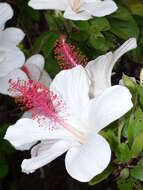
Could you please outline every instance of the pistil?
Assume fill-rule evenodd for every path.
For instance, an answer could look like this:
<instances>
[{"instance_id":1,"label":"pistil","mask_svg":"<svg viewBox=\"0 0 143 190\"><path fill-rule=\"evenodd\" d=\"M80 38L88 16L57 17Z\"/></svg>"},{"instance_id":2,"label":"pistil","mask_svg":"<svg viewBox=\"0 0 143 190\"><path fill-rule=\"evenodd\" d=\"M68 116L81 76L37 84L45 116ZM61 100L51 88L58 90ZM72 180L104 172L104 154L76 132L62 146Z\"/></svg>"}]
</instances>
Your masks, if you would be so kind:
<instances>
[{"instance_id":1,"label":"pistil","mask_svg":"<svg viewBox=\"0 0 143 190\"><path fill-rule=\"evenodd\" d=\"M61 125L67 130L75 136L78 141L82 144L85 143L86 139L84 133L67 124L63 121L62 123L61 121Z\"/></svg>"}]
</instances>

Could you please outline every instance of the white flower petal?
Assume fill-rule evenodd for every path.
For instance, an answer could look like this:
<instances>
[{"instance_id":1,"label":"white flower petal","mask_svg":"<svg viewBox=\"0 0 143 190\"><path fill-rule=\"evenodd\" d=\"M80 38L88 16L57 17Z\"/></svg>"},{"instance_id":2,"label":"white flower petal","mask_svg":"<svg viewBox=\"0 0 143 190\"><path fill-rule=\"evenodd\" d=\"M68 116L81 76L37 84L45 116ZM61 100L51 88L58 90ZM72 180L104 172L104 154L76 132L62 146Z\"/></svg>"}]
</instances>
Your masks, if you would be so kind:
<instances>
[{"instance_id":1,"label":"white flower petal","mask_svg":"<svg viewBox=\"0 0 143 190\"><path fill-rule=\"evenodd\" d=\"M46 141L42 141L38 144L32 147L31 152L31 156L32 158L37 156L43 151L45 151L45 148L47 150L51 148L52 145L59 141L62 141L60 140L44 140Z\"/></svg>"},{"instance_id":2,"label":"white flower petal","mask_svg":"<svg viewBox=\"0 0 143 190\"><path fill-rule=\"evenodd\" d=\"M68 6L65 11L64 13L64 17L68 19L75 20L88 20L92 17L91 14L90 14L86 11L82 11L78 13L74 12L70 6Z\"/></svg>"},{"instance_id":3,"label":"white flower petal","mask_svg":"<svg viewBox=\"0 0 143 190\"><path fill-rule=\"evenodd\" d=\"M111 78L112 70L116 62L122 55L131 50L135 48L136 48L137 44L136 43L136 39L134 38L130 38L130 39L126 41L123 45L118 48L113 54L110 52L102 56L101 56L94 60L89 62L86 68L91 76L92 83L93 87L93 93L95 97L99 96L105 89L111 86Z\"/></svg>"},{"instance_id":4,"label":"white flower petal","mask_svg":"<svg viewBox=\"0 0 143 190\"><path fill-rule=\"evenodd\" d=\"M22 68L21 69L26 73L29 78L30 79L34 81L39 81L41 73L40 69L38 68L39 67L33 64L24 64Z\"/></svg>"},{"instance_id":5,"label":"white flower petal","mask_svg":"<svg viewBox=\"0 0 143 190\"><path fill-rule=\"evenodd\" d=\"M124 43L114 52L113 52L112 56L112 60L108 66L107 75L106 73L107 77L107 80L110 81L110 85L111 83L111 76L113 68L118 59L123 55L129 51L136 48L137 46L136 38L131 38Z\"/></svg>"},{"instance_id":6,"label":"white flower petal","mask_svg":"<svg viewBox=\"0 0 143 190\"><path fill-rule=\"evenodd\" d=\"M32 112L30 111L25 111L21 118L27 118L32 119Z\"/></svg>"},{"instance_id":7,"label":"white flower petal","mask_svg":"<svg viewBox=\"0 0 143 190\"><path fill-rule=\"evenodd\" d=\"M66 6L68 5L68 1L66 0L30 0L28 4L29 6L35 9L53 9L62 10L60 11L65 10Z\"/></svg>"},{"instance_id":8,"label":"white flower petal","mask_svg":"<svg viewBox=\"0 0 143 190\"><path fill-rule=\"evenodd\" d=\"M9 81L11 78L13 82L15 82L19 80L22 80L27 81L28 79L26 74L19 69L17 69L13 71L6 76L4 77L0 77L0 93L8 95L10 95L8 90L9 88Z\"/></svg>"},{"instance_id":9,"label":"white flower petal","mask_svg":"<svg viewBox=\"0 0 143 190\"><path fill-rule=\"evenodd\" d=\"M121 117L131 109L133 105L131 99L131 94L127 88L123 86L118 85L109 88L105 91L103 93L99 98L92 99L90 102L89 111L89 125L92 131L93 129L98 132L111 123Z\"/></svg>"},{"instance_id":10,"label":"white flower petal","mask_svg":"<svg viewBox=\"0 0 143 190\"><path fill-rule=\"evenodd\" d=\"M112 62L109 67L109 73L111 73L114 66L117 60L123 55L129 51L135 49L137 47L137 43L136 38L131 38L124 43L113 53Z\"/></svg>"},{"instance_id":11,"label":"white flower petal","mask_svg":"<svg viewBox=\"0 0 143 190\"><path fill-rule=\"evenodd\" d=\"M63 129L58 129L52 130L54 131L49 130L48 126L42 127L40 127L38 123L32 119L24 118L19 120L18 120L16 124L11 126L8 128L4 138L10 142L16 149L21 150L25 150L31 148L31 145L35 144L36 142L41 140L45 140L50 139L48 140L59 139L70 139L69 133Z\"/></svg>"},{"instance_id":12,"label":"white flower petal","mask_svg":"<svg viewBox=\"0 0 143 190\"><path fill-rule=\"evenodd\" d=\"M86 107L89 101L89 89L90 83L89 79L85 70L82 66L78 66L74 68L69 70L63 71L60 72L55 78L51 84L51 89L52 89L58 93L63 99L68 108L69 108L70 112L71 115L80 120L81 118L81 121L85 121L86 119Z\"/></svg>"},{"instance_id":13,"label":"white flower petal","mask_svg":"<svg viewBox=\"0 0 143 190\"><path fill-rule=\"evenodd\" d=\"M76 146L72 148L67 152L65 160L66 167L67 171L70 175L72 177L77 180L81 182L87 182L93 178L95 176L101 173L108 165L110 161L111 155L111 151L109 145L105 139L99 135L97 134L92 133L92 134L87 135L87 138L85 144L82 144L76 147Z\"/></svg>"},{"instance_id":14,"label":"white flower petal","mask_svg":"<svg viewBox=\"0 0 143 190\"><path fill-rule=\"evenodd\" d=\"M130 77L130 78L136 85L137 81L135 77ZM120 85L124 86L124 84L123 79L120 79L119 84Z\"/></svg>"},{"instance_id":15,"label":"white flower petal","mask_svg":"<svg viewBox=\"0 0 143 190\"><path fill-rule=\"evenodd\" d=\"M99 17L108 15L116 11L117 10L117 6L114 1L110 0L96 0L88 2L83 5L84 10L88 11L91 15Z\"/></svg>"},{"instance_id":16,"label":"white flower petal","mask_svg":"<svg viewBox=\"0 0 143 190\"><path fill-rule=\"evenodd\" d=\"M4 77L5 76L14 70L21 67L24 64L25 58L24 54L16 47L13 49L11 49L11 50L4 47L1 47L0 45L0 52L3 52L1 53L2 59L0 61L0 77Z\"/></svg>"},{"instance_id":17,"label":"white flower petal","mask_svg":"<svg viewBox=\"0 0 143 190\"><path fill-rule=\"evenodd\" d=\"M46 143L41 143L35 147L34 146L34 151L36 151L37 152L32 154L35 155L30 159L25 159L22 163L21 168L22 166L22 171L28 174L34 172L35 170L40 168L49 163L55 159L60 156L64 153L69 149L70 143L67 141L59 140L61 141L55 141L57 142L53 143L50 145Z\"/></svg>"},{"instance_id":18,"label":"white flower petal","mask_svg":"<svg viewBox=\"0 0 143 190\"><path fill-rule=\"evenodd\" d=\"M90 78L92 83L92 88L94 89L92 89L94 97L98 97L97 96L101 95L102 92L107 88L111 86L111 83L109 79L108 81L108 74L107 76L108 70L108 68L111 63L112 57L112 53L110 52L105 55L101 56L100 56L96 59L92 61L90 61L86 67L86 68L89 73Z\"/></svg>"},{"instance_id":19,"label":"white flower petal","mask_svg":"<svg viewBox=\"0 0 143 190\"><path fill-rule=\"evenodd\" d=\"M26 63L25 63L27 67L30 63L31 64L35 65L41 70L39 71L43 71L44 67L45 61L43 56L39 54L36 54L27 59Z\"/></svg>"},{"instance_id":20,"label":"white flower petal","mask_svg":"<svg viewBox=\"0 0 143 190\"><path fill-rule=\"evenodd\" d=\"M6 21L12 18L13 14L13 11L10 5L6 3L0 3L0 29L3 29L4 26Z\"/></svg>"},{"instance_id":21,"label":"white flower petal","mask_svg":"<svg viewBox=\"0 0 143 190\"><path fill-rule=\"evenodd\" d=\"M0 42L1 42L0 46L4 45L6 48L6 45L8 49L9 47L9 49L14 47L20 43L23 39L25 34L24 33L21 29L12 27L10 28L6 28L5 30L1 31L0 36Z\"/></svg>"},{"instance_id":22,"label":"white flower petal","mask_svg":"<svg viewBox=\"0 0 143 190\"><path fill-rule=\"evenodd\" d=\"M43 71L41 74L40 78L40 82L47 86L48 87L49 87L52 81L52 80L48 73L44 70Z\"/></svg>"}]
</instances>

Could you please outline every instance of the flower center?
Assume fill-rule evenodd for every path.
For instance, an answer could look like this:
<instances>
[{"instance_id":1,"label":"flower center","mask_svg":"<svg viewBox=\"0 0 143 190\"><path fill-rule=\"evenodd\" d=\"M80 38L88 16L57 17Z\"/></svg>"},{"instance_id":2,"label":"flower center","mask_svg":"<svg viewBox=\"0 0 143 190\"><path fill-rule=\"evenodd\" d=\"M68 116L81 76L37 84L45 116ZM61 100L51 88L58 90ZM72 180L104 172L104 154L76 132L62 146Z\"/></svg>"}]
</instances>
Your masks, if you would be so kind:
<instances>
[{"instance_id":1,"label":"flower center","mask_svg":"<svg viewBox=\"0 0 143 190\"><path fill-rule=\"evenodd\" d=\"M26 81L22 81L14 82L11 80L9 80L10 87L9 88L9 92L13 93L13 90L16 97L16 102L21 104L20 105L20 106L24 106L30 110L32 114L32 118L38 122L41 127L46 119L47 118L51 121L49 122L48 123L48 127L53 130L56 123L60 124L63 128L67 130L71 133L77 138L79 142L83 143L85 141L85 137L84 134L66 123L66 120L69 115L64 111L65 110L65 105L61 99L59 98L57 94L52 91L47 87L41 83L39 82L35 82L31 80L27 82ZM62 112L63 114L60 113Z\"/></svg>"},{"instance_id":2,"label":"flower center","mask_svg":"<svg viewBox=\"0 0 143 190\"><path fill-rule=\"evenodd\" d=\"M80 7L80 0L74 0L73 4L72 5L72 10L77 13Z\"/></svg>"}]
</instances>

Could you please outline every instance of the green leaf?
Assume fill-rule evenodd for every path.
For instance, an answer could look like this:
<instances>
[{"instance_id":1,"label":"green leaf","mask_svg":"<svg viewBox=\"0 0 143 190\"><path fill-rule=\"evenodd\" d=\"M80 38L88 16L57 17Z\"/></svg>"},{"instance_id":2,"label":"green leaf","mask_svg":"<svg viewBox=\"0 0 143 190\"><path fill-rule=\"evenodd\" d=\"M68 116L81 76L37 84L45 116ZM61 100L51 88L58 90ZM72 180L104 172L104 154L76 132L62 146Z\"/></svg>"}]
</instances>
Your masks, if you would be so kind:
<instances>
[{"instance_id":1,"label":"green leaf","mask_svg":"<svg viewBox=\"0 0 143 190\"><path fill-rule=\"evenodd\" d=\"M8 127L8 124L6 124L0 127L0 139L4 139L3 138Z\"/></svg>"},{"instance_id":2,"label":"green leaf","mask_svg":"<svg viewBox=\"0 0 143 190\"><path fill-rule=\"evenodd\" d=\"M131 92L136 92L136 91L137 87L136 89L136 84L131 78L124 74L123 75L123 82L125 86L131 90Z\"/></svg>"},{"instance_id":3,"label":"green leaf","mask_svg":"<svg viewBox=\"0 0 143 190\"><path fill-rule=\"evenodd\" d=\"M100 50L101 51L105 52L109 49L109 45L107 40L102 36L91 35L88 42L89 42L90 45L96 49Z\"/></svg>"},{"instance_id":4,"label":"green leaf","mask_svg":"<svg viewBox=\"0 0 143 190\"><path fill-rule=\"evenodd\" d=\"M8 154L13 152L14 148L7 142L9 141L4 140L4 136L8 127L9 124L6 123L6 124L0 127L0 155L4 155L6 152Z\"/></svg>"},{"instance_id":5,"label":"green leaf","mask_svg":"<svg viewBox=\"0 0 143 190\"><path fill-rule=\"evenodd\" d=\"M132 145L136 137L142 132L143 132L143 113L141 109L139 108L134 112L136 113L131 114L128 125L128 142L130 146Z\"/></svg>"},{"instance_id":6,"label":"green leaf","mask_svg":"<svg viewBox=\"0 0 143 190\"><path fill-rule=\"evenodd\" d=\"M75 21L74 23L77 28L84 31L87 30L85 31L89 31L90 25L88 22L89 21Z\"/></svg>"},{"instance_id":7,"label":"green leaf","mask_svg":"<svg viewBox=\"0 0 143 190\"><path fill-rule=\"evenodd\" d=\"M59 17L54 17L56 16L52 14L51 16L49 10L47 13L46 11L44 15L46 20L49 27L48 33L49 31L54 33L55 31L55 33L59 32L59 31L64 29L64 28L67 23L68 22L64 20L66 19L62 19L64 18L57 16Z\"/></svg>"},{"instance_id":8,"label":"green leaf","mask_svg":"<svg viewBox=\"0 0 143 190\"><path fill-rule=\"evenodd\" d=\"M138 92L137 90L138 94L139 103L143 111L143 87L141 86L139 87L138 88Z\"/></svg>"},{"instance_id":9,"label":"green leaf","mask_svg":"<svg viewBox=\"0 0 143 190\"><path fill-rule=\"evenodd\" d=\"M76 32L71 35L71 39L81 42L83 42L87 40L89 36L88 32L84 31L85 32L81 31L77 31L79 32Z\"/></svg>"},{"instance_id":10,"label":"green leaf","mask_svg":"<svg viewBox=\"0 0 143 190\"><path fill-rule=\"evenodd\" d=\"M1 154L0 156L0 179L4 178L7 174L8 172L8 166L5 160Z\"/></svg>"},{"instance_id":11,"label":"green leaf","mask_svg":"<svg viewBox=\"0 0 143 190\"><path fill-rule=\"evenodd\" d=\"M33 21L39 22L40 20L40 16L39 12L29 7L26 7L27 15L32 18Z\"/></svg>"},{"instance_id":12,"label":"green leaf","mask_svg":"<svg viewBox=\"0 0 143 190\"><path fill-rule=\"evenodd\" d=\"M102 131L100 133L109 143L112 151L115 152L116 152L118 145L118 139L114 132L111 130L106 131L108 132Z\"/></svg>"},{"instance_id":13,"label":"green leaf","mask_svg":"<svg viewBox=\"0 0 143 190\"><path fill-rule=\"evenodd\" d=\"M103 171L105 172L103 172L92 179L89 183L89 185L95 185L108 178L109 175L113 172L115 167L111 164Z\"/></svg>"},{"instance_id":14,"label":"green leaf","mask_svg":"<svg viewBox=\"0 0 143 190\"><path fill-rule=\"evenodd\" d=\"M134 168L130 170L130 173L133 178L134 176L134 178L139 180L143 182L143 166L135 166Z\"/></svg>"},{"instance_id":15,"label":"green leaf","mask_svg":"<svg viewBox=\"0 0 143 190\"><path fill-rule=\"evenodd\" d=\"M45 32L41 34L36 40L33 45L32 52L32 54L35 54L40 52L47 41L47 40L49 36L48 32Z\"/></svg>"},{"instance_id":16,"label":"green leaf","mask_svg":"<svg viewBox=\"0 0 143 190\"><path fill-rule=\"evenodd\" d=\"M118 149L117 156L120 162L124 163L129 161L131 157L131 153L127 144L121 143L123 144L119 144Z\"/></svg>"},{"instance_id":17,"label":"green leaf","mask_svg":"<svg viewBox=\"0 0 143 190\"><path fill-rule=\"evenodd\" d=\"M139 134L135 139L132 146L131 151L132 156L134 159L137 155L138 157L138 155L143 149L143 132Z\"/></svg>"},{"instance_id":18,"label":"green leaf","mask_svg":"<svg viewBox=\"0 0 143 190\"><path fill-rule=\"evenodd\" d=\"M59 65L57 64L55 58L54 60L52 56L51 53L47 59L46 58L45 70L49 73L52 78L54 78L56 74L60 71Z\"/></svg>"},{"instance_id":19,"label":"green leaf","mask_svg":"<svg viewBox=\"0 0 143 190\"><path fill-rule=\"evenodd\" d=\"M44 57L47 58L48 58L54 48L56 40L56 39L60 37L58 34L54 34L50 33L48 36L47 40L46 41L43 46Z\"/></svg>"},{"instance_id":20,"label":"green leaf","mask_svg":"<svg viewBox=\"0 0 143 190\"><path fill-rule=\"evenodd\" d=\"M129 176L129 169L128 168L124 168L120 173L120 178L125 179L127 179Z\"/></svg>"},{"instance_id":21,"label":"green leaf","mask_svg":"<svg viewBox=\"0 0 143 190\"><path fill-rule=\"evenodd\" d=\"M139 166L143 166L143 158L142 158L138 161L137 165Z\"/></svg>"},{"instance_id":22,"label":"green leaf","mask_svg":"<svg viewBox=\"0 0 143 190\"><path fill-rule=\"evenodd\" d=\"M143 7L142 0L130 0L127 4L126 2L126 6L129 8L133 15L137 15L143 17Z\"/></svg>"},{"instance_id":23,"label":"green leaf","mask_svg":"<svg viewBox=\"0 0 143 190\"><path fill-rule=\"evenodd\" d=\"M45 58L48 57L52 50L53 50L56 40L59 36L58 34L51 32L45 32L41 34L42 35L38 37L35 42L33 46L32 53L32 54L39 53L41 51L45 52L44 53Z\"/></svg>"},{"instance_id":24,"label":"green leaf","mask_svg":"<svg viewBox=\"0 0 143 190\"><path fill-rule=\"evenodd\" d=\"M131 178L127 179L119 179L117 182L117 186L119 189L120 190L133 190L133 183L131 179Z\"/></svg>"},{"instance_id":25,"label":"green leaf","mask_svg":"<svg viewBox=\"0 0 143 190\"><path fill-rule=\"evenodd\" d=\"M110 25L109 21L104 17L100 18L95 18L90 21L91 25L89 29L90 31L90 33L95 33L96 31L100 32L109 30L111 28Z\"/></svg>"},{"instance_id":26,"label":"green leaf","mask_svg":"<svg viewBox=\"0 0 143 190\"><path fill-rule=\"evenodd\" d=\"M110 15L109 20L111 27L111 32L112 32L120 38L124 40L126 40L131 37L135 37L138 38L139 34L139 30L138 26L136 22L130 13L127 9L121 6L119 6L119 8L117 12L111 16Z\"/></svg>"}]
</instances>

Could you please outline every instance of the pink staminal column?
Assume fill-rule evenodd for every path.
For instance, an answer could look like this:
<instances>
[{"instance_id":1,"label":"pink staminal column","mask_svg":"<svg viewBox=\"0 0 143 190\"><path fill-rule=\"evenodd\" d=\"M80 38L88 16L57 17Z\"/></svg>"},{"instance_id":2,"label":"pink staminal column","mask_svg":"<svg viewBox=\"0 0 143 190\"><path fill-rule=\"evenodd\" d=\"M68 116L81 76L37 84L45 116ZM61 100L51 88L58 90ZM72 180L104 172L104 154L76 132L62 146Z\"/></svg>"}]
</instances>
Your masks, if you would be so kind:
<instances>
[{"instance_id":1,"label":"pink staminal column","mask_svg":"<svg viewBox=\"0 0 143 190\"><path fill-rule=\"evenodd\" d=\"M66 108L64 103L62 99L55 93L53 91L43 84L39 82L35 82L31 80L27 81L22 81L14 82L11 80L9 80L9 85L10 83L9 90L10 92L14 91L16 100L17 100L17 103L20 102L20 106L24 106L31 111L32 115L32 118L38 122L40 127L45 122L43 122L47 117L49 120L51 125L47 127L53 130L55 125L57 124L67 130L75 136L81 142L85 141L84 140L84 134L66 123L66 119L70 115L65 112ZM65 114L64 115L59 113L63 112Z\"/></svg>"},{"instance_id":2,"label":"pink staminal column","mask_svg":"<svg viewBox=\"0 0 143 190\"><path fill-rule=\"evenodd\" d=\"M56 58L61 69L70 69L77 66L78 65L83 65L81 66L85 67L87 63L87 59L83 54L79 52L79 48L75 48L75 46L71 45L66 43L65 37L62 34L61 39L62 40L56 40L55 51L54 49L55 57Z\"/></svg>"}]
</instances>

